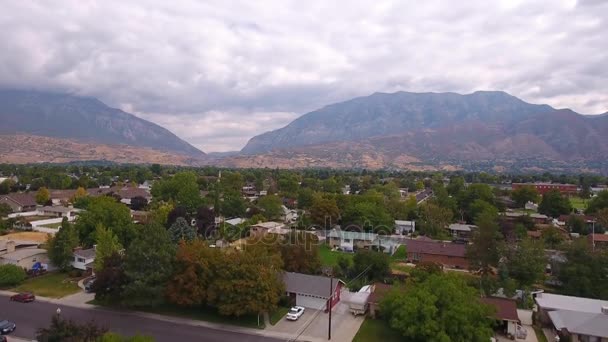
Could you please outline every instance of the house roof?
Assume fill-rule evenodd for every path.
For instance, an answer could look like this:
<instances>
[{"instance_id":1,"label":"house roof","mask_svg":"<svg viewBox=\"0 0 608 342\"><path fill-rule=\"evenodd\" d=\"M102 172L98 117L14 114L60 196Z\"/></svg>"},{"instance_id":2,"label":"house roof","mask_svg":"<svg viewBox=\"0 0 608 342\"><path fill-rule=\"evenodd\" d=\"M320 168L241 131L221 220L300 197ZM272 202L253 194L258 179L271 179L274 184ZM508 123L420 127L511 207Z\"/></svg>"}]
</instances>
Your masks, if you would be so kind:
<instances>
[{"instance_id":1,"label":"house roof","mask_svg":"<svg viewBox=\"0 0 608 342\"><path fill-rule=\"evenodd\" d=\"M232 225L237 225L242 223L245 222L245 219L241 218L233 218L231 219L225 220L225 223Z\"/></svg>"},{"instance_id":2,"label":"house roof","mask_svg":"<svg viewBox=\"0 0 608 342\"><path fill-rule=\"evenodd\" d=\"M511 299L494 297L487 297L481 299L482 302L495 308L496 309L495 316L497 319L502 320L512 321L519 322L519 319L517 311L517 306L515 301Z\"/></svg>"},{"instance_id":3,"label":"house roof","mask_svg":"<svg viewBox=\"0 0 608 342\"><path fill-rule=\"evenodd\" d=\"M346 231L337 230L333 230L329 232L329 237L334 238L348 239L355 240L362 240L373 241L377 238L377 234L373 233L360 232Z\"/></svg>"},{"instance_id":4,"label":"house roof","mask_svg":"<svg viewBox=\"0 0 608 342\"><path fill-rule=\"evenodd\" d=\"M0 196L1 197L5 197L15 203L16 203L21 206L36 206L37 204L35 196L35 193L31 192L27 193L12 193L5 195Z\"/></svg>"},{"instance_id":5,"label":"house roof","mask_svg":"<svg viewBox=\"0 0 608 342\"><path fill-rule=\"evenodd\" d=\"M471 232L472 230L477 228L477 226L473 225L464 224L456 223L452 223L454 224L450 224L448 228L450 230L458 231Z\"/></svg>"},{"instance_id":6,"label":"house roof","mask_svg":"<svg viewBox=\"0 0 608 342\"><path fill-rule=\"evenodd\" d=\"M541 293L536 296L535 300L539 306L544 309L559 310L566 310L591 313L601 313L602 307L608 307L608 301L579 297L561 295L545 293Z\"/></svg>"},{"instance_id":7,"label":"house roof","mask_svg":"<svg viewBox=\"0 0 608 342\"><path fill-rule=\"evenodd\" d=\"M529 213L531 214L520 212L506 212L503 214L507 217L516 217L529 216L530 218L543 219L548 219L549 217L547 215L535 213Z\"/></svg>"},{"instance_id":8,"label":"house roof","mask_svg":"<svg viewBox=\"0 0 608 342\"><path fill-rule=\"evenodd\" d=\"M402 220L395 220L395 225L402 226L413 226L415 224L414 221Z\"/></svg>"},{"instance_id":9,"label":"house roof","mask_svg":"<svg viewBox=\"0 0 608 342\"><path fill-rule=\"evenodd\" d=\"M256 227L266 229L271 229L282 228L284 225L281 223L275 222L269 221L271 222L263 222L256 224L252 225L252 227Z\"/></svg>"},{"instance_id":10,"label":"house roof","mask_svg":"<svg viewBox=\"0 0 608 342\"><path fill-rule=\"evenodd\" d=\"M368 299L369 304L370 303L379 303L384 297L392 288L392 285L381 283L375 283L373 286L373 291Z\"/></svg>"},{"instance_id":11,"label":"house roof","mask_svg":"<svg viewBox=\"0 0 608 342\"><path fill-rule=\"evenodd\" d=\"M79 209L61 206L45 206L39 209L39 210L47 212L64 213L75 212L82 211Z\"/></svg>"},{"instance_id":12,"label":"house roof","mask_svg":"<svg viewBox=\"0 0 608 342\"><path fill-rule=\"evenodd\" d=\"M550 311L548 314L556 329L560 330L565 328L568 332L577 334L595 336L604 338L608 337L608 314L600 313L595 313L581 312L566 310L558 310L554 311Z\"/></svg>"},{"instance_id":13,"label":"house roof","mask_svg":"<svg viewBox=\"0 0 608 342\"><path fill-rule=\"evenodd\" d=\"M327 277L290 272L285 272L283 275L283 281L286 288L286 292L304 294L328 299L335 289L341 281L341 280L334 278L333 281L333 288L330 292L330 284L331 278Z\"/></svg>"},{"instance_id":14,"label":"house roof","mask_svg":"<svg viewBox=\"0 0 608 342\"><path fill-rule=\"evenodd\" d=\"M402 242L406 245L407 253L414 253L438 255L457 257L465 257L466 249L466 245L462 244L457 244L449 242L431 240L407 239Z\"/></svg>"},{"instance_id":15,"label":"house roof","mask_svg":"<svg viewBox=\"0 0 608 342\"><path fill-rule=\"evenodd\" d=\"M0 258L11 261L18 262L26 258L41 254L45 254L48 252L44 249L36 248L22 248L20 249L14 251L14 252L3 254Z\"/></svg>"},{"instance_id":16,"label":"house roof","mask_svg":"<svg viewBox=\"0 0 608 342\"><path fill-rule=\"evenodd\" d=\"M597 234L591 234L589 235L589 239L592 239L593 241L600 242L608 242L608 234L599 234L595 233Z\"/></svg>"},{"instance_id":17,"label":"house roof","mask_svg":"<svg viewBox=\"0 0 608 342\"><path fill-rule=\"evenodd\" d=\"M89 249L82 249L76 250L74 251L74 255L85 259L94 259L96 255L96 250L93 248Z\"/></svg>"},{"instance_id":18,"label":"house roof","mask_svg":"<svg viewBox=\"0 0 608 342\"><path fill-rule=\"evenodd\" d=\"M15 249L31 247L39 246L40 242L25 240L0 240L0 252L3 251L7 250L7 246L9 242L13 242L14 244Z\"/></svg>"}]
</instances>

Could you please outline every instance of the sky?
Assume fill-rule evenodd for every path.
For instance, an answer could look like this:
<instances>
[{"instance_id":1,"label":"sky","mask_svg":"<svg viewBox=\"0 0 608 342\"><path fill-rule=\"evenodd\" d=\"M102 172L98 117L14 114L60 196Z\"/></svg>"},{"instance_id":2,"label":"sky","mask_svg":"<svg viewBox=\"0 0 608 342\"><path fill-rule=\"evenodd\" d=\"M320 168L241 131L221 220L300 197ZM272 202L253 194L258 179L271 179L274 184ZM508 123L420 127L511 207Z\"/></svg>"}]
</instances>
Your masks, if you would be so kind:
<instances>
[{"instance_id":1,"label":"sky","mask_svg":"<svg viewBox=\"0 0 608 342\"><path fill-rule=\"evenodd\" d=\"M205 152L240 150L253 135L282 127L301 115L325 105L376 92L414 91L471 93L476 90L502 90L533 103L546 103L558 108L570 108L585 115L608 112L608 0L460 0L391 1L263 0L172 0L122 1L100 0L0 0L0 87L59 91L96 97L112 107L117 107L163 126Z\"/></svg>"}]
</instances>

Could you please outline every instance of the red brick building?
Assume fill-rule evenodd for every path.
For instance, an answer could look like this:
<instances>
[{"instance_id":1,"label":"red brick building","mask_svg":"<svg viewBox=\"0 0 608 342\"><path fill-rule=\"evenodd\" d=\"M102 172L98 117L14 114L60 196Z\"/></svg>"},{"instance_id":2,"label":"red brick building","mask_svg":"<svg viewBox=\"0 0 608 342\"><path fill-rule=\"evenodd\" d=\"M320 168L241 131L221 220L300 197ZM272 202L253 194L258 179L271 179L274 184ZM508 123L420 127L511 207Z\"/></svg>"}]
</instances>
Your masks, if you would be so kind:
<instances>
[{"instance_id":1,"label":"red brick building","mask_svg":"<svg viewBox=\"0 0 608 342\"><path fill-rule=\"evenodd\" d=\"M572 184L545 183L512 183L512 191L522 187L527 186L531 186L535 188L538 192L541 195L552 190L558 190L561 194L566 195L576 195L578 191L577 186Z\"/></svg>"},{"instance_id":2,"label":"red brick building","mask_svg":"<svg viewBox=\"0 0 608 342\"><path fill-rule=\"evenodd\" d=\"M465 256L466 252L466 244L460 244L449 242L432 240L410 239L403 242L406 246L407 254L407 261L412 263L427 262L431 262L440 264L447 268L467 269L469 267L469 263Z\"/></svg>"}]
</instances>

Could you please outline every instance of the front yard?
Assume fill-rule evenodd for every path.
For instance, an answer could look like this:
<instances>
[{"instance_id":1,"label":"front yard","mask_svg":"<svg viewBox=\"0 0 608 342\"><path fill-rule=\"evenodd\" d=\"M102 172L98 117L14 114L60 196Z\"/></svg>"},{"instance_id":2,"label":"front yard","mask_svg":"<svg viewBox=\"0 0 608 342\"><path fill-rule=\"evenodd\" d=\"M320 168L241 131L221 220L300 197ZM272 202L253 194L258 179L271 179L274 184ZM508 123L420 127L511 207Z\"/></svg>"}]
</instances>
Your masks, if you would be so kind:
<instances>
[{"instance_id":1,"label":"front yard","mask_svg":"<svg viewBox=\"0 0 608 342\"><path fill-rule=\"evenodd\" d=\"M575 209L584 210L586 209L588 200L578 197L570 197L570 202L571 204Z\"/></svg>"},{"instance_id":2,"label":"front yard","mask_svg":"<svg viewBox=\"0 0 608 342\"><path fill-rule=\"evenodd\" d=\"M38 296L54 298L61 298L81 291L77 285L77 280L69 278L69 277L66 273L53 272L41 276L28 279L22 284L14 289L15 292L30 292Z\"/></svg>"},{"instance_id":3,"label":"front yard","mask_svg":"<svg viewBox=\"0 0 608 342\"><path fill-rule=\"evenodd\" d=\"M319 245L319 255L321 262L322 266L330 266L332 267L337 265L338 257L342 255L350 259L352 259L354 255L353 253L342 252L338 251L332 251L329 246L324 243Z\"/></svg>"},{"instance_id":4,"label":"front yard","mask_svg":"<svg viewBox=\"0 0 608 342\"><path fill-rule=\"evenodd\" d=\"M402 341L403 337L396 331L390 327L386 321L381 319L376 319L366 318L353 340L353 342L370 342L374 341L391 342L395 342Z\"/></svg>"}]
</instances>

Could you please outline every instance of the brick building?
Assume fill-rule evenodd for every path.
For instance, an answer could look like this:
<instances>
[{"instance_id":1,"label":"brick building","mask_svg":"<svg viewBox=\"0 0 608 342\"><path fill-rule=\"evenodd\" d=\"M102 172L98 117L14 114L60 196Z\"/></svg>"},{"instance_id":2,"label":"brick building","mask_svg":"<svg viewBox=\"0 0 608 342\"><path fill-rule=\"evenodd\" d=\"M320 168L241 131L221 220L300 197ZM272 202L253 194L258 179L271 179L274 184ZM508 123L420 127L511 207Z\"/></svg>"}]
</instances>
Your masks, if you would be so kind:
<instances>
[{"instance_id":1,"label":"brick building","mask_svg":"<svg viewBox=\"0 0 608 342\"><path fill-rule=\"evenodd\" d=\"M570 196L571 195L576 195L578 191L577 186L572 184L545 183L512 183L512 191L522 187L527 186L531 186L535 188L538 192L541 195L552 190L558 190L561 194Z\"/></svg>"},{"instance_id":2,"label":"brick building","mask_svg":"<svg viewBox=\"0 0 608 342\"><path fill-rule=\"evenodd\" d=\"M431 262L440 264L447 268L467 269L469 267L469 263L465 256L466 252L466 246L467 245L449 242L423 239L413 239L409 240L404 240L407 252L407 261L412 263L427 262Z\"/></svg>"}]
</instances>

